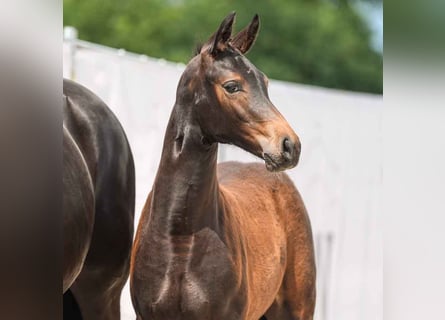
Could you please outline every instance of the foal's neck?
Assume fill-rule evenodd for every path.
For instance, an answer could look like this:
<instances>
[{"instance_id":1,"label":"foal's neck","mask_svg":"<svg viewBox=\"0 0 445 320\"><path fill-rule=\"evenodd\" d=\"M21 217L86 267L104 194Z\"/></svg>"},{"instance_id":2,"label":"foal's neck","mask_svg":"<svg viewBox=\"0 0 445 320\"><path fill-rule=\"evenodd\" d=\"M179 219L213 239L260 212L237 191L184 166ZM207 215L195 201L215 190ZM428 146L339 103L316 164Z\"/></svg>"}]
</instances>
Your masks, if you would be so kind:
<instances>
[{"instance_id":1,"label":"foal's neck","mask_svg":"<svg viewBox=\"0 0 445 320\"><path fill-rule=\"evenodd\" d=\"M202 133L193 116L190 106L184 106L177 103L174 108L166 131L160 164L153 188L151 211L151 222L153 227L164 234L173 235L190 235L206 227L216 230L219 226L218 218L219 202L218 184L216 175L217 157L217 142L211 145L204 143Z\"/></svg>"}]
</instances>

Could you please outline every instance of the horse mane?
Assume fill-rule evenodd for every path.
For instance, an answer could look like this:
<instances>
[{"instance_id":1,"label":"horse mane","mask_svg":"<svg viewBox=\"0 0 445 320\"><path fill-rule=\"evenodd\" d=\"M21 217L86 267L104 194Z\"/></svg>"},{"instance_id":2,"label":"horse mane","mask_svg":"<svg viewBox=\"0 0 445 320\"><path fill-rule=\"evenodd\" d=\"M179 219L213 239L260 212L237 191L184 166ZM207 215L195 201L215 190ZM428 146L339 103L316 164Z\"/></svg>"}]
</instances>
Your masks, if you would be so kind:
<instances>
[{"instance_id":1,"label":"horse mane","mask_svg":"<svg viewBox=\"0 0 445 320\"><path fill-rule=\"evenodd\" d=\"M195 46L195 48L193 52L192 58L200 54L203 47L204 47L205 43L203 42L198 42ZM229 41L228 46L228 48L233 51L233 50L237 51L236 50Z\"/></svg>"},{"instance_id":2,"label":"horse mane","mask_svg":"<svg viewBox=\"0 0 445 320\"><path fill-rule=\"evenodd\" d=\"M194 57L200 54L201 51L204 45L204 43L203 42L199 42L195 45L194 54L193 52L193 57Z\"/></svg>"}]
</instances>

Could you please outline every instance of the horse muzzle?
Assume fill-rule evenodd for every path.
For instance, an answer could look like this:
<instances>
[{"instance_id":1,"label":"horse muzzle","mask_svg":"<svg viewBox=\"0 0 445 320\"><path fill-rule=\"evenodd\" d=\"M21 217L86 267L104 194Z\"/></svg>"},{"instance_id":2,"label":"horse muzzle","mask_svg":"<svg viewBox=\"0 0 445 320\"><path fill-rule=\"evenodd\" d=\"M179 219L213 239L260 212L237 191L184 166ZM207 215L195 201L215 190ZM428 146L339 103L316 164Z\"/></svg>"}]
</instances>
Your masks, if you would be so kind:
<instances>
[{"instance_id":1,"label":"horse muzzle","mask_svg":"<svg viewBox=\"0 0 445 320\"><path fill-rule=\"evenodd\" d=\"M294 140L286 137L282 141L280 145L280 150L277 152L263 152L263 159L265 160L266 170L273 172L281 171L295 167L298 163L301 151L301 144L298 138Z\"/></svg>"}]
</instances>

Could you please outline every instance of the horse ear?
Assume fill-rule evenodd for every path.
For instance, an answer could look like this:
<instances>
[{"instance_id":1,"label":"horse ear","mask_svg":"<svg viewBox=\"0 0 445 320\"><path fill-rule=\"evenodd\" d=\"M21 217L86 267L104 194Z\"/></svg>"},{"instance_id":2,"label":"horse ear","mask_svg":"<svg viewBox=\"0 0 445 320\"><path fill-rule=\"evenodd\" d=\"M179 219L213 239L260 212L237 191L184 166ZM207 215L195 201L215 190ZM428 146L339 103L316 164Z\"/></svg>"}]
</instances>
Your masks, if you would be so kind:
<instances>
[{"instance_id":1,"label":"horse ear","mask_svg":"<svg viewBox=\"0 0 445 320\"><path fill-rule=\"evenodd\" d=\"M222 22L215 34L209 39L208 44L209 44L208 48L208 52L213 55L215 55L219 52L223 51L226 47L232 33L232 28L235 20L236 12L231 12Z\"/></svg>"},{"instance_id":2,"label":"horse ear","mask_svg":"<svg viewBox=\"0 0 445 320\"><path fill-rule=\"evenodd\" d=\"M236 48L243 54L247 53L254 43L258 34L260 22L259 24L259 17L257 13L253 18L249 25L237 34L231 41L232 46Z\"/></svg>"}]
</instances>

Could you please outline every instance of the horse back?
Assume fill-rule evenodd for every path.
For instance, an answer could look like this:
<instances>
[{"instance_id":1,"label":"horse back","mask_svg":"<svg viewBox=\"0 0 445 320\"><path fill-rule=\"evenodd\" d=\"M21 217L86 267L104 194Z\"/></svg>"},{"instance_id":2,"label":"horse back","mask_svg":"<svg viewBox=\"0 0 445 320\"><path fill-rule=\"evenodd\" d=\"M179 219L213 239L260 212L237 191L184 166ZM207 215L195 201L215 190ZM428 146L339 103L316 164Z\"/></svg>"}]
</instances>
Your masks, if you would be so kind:
<instances>
[{"instance_id":1,"label":"horse back","mask_svg":"<svg viewBox=\"0 0 445 320\"><path fill-rule=\"evenodd\" d=\"M238 213L240 218L251 221L256 220L266 222L264 219L271 219L276 223L284 227L288 221L297 215L302 213L304 205L301 197L293 182L285 172L268 172L262 163L243 163L231 161L218 164L218 180L221 191L229 203L227 207L233 207L243 211Z\"/></svg>"}]
</instances>

